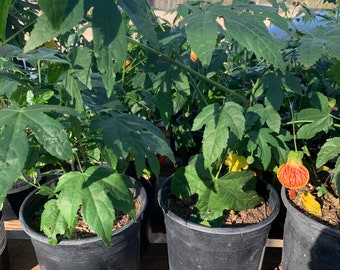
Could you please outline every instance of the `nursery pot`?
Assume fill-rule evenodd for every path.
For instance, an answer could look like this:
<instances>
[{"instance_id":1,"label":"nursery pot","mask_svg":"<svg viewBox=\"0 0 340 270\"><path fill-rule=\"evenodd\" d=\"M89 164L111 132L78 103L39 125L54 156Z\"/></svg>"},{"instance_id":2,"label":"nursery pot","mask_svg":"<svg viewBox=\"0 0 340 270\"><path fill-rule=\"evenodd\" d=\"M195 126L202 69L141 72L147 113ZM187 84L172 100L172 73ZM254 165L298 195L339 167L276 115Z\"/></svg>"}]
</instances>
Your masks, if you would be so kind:
<instances>
[{"instance_id":1,"label":"nursery pot","mask_svg":"<svg viewBox=\"0 0 340 270\"><path fill-rule=\"evenodd\" d=\"M0 269L8 269L9 265L9 261L7 245L6 231L5 230L3 218L2 211L0 211Z\"/></svg>"},{"instance_id":2,"label":"nursery pot","mask_svg":"<svg viewBox=\"0 0 340 270\"><path fill-rule=\"evenodd\" d=\"M329 227L307 216L294 207L287 198L286 193L286 188L283 187L281 191L281 195L283 203L287 210L287 212L284 226L283 241L282 268L284 270L308 269L315 270L329 270L338 269L340 266L340 231Z\"/></svg>"},{"instance_id":3,"label":"nursery pot","mask_svg":"<svg viewBox=\"0 0 340 270\"><path fill-rule=\"evenodd\" d=\"M260 183L265 194L262 194L267 200L273 212L264 220L256 224L247 225L242 227L224 228L215 228L203 226L183 219L172 212L167 205L167 195L170 191L170 184L171 178L167 178L161 185L158 195L158 200L163 212L165 221L168 250L169 270L189 270L202 269L217 270L221 269L237 270L241 269L254 270L261 269L262 260L264 254L266 241L272 222L278 214L280 206L279 196L273 187L267 183L261 180Z\"/></svg>"},{"instance_id":4,"label":"nursery pot","mask_svg":"<svg viewBox=\"0 0 340 270\"><path fill-rule=\"evenodd\" d=\"M46 202L47 198L32 192L24 201L20 209L19 215L20 221L24 231L29 235L33 244L39 265L41 270L81 270L85 269L98 270L110 269L129 270L136 270L139 268L140 250L140 226L144 211L147 204L147 198L145 190L136 180L134 192L141 204L141 208L137 214L137 221L131 220L125 225L120 228L113 231L111 243L109 247L105 246L103 242L97 237L93 237L77 240L68 239L60 241L57 245L53 246L48 243L49 239L40 233L32 229L32 222L31 218L34 212Z\"/></svg>"},{"instance_id":5,"label":"nursery pot","mask_svg":"<svg viewBox=\"0 0 340 270\"><path fill-rule=\"evenodd\" d=\"M33 186L28 184L20 179L18 179L13 185L11 189L7 192L7 197L6 197L16 217L19 217L19 210L25 198L34 190ZM27 181L33 182L33 179L27 176L25 176ZM39 182L41 183L40 179L39 177Z\"/></svg>"}]
</instances>

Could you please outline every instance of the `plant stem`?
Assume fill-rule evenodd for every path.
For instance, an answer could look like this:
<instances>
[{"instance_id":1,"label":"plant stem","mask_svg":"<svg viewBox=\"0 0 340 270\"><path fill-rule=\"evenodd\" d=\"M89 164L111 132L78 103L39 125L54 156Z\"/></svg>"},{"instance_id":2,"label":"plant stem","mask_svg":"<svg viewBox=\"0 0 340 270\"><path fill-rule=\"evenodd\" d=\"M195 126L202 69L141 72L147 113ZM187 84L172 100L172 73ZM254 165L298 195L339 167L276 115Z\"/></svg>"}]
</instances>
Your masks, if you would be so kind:
<instances>
[{"instance_id":1,"label":"plant stem","mask_svg":"<svg viewBox=\"0 0 340 270\"><path fill-rule=\"evenodd\" d=\"M184 70L209 84L214 86L219 89L238 98L241 102L247 105L249 105L249 101L244 97L243 96L220 84L206 77L200 73L183 64L168 56L152 48L133 39L129 37L128 36L128 41L153 54L154 54L168 62Z\"/></svg>"},{"instance_id":2,"label":"plant stem","mask_svg":"<svg viewBox=\"0 0 340 270\"><path fill-rule=\"evenodd\" d=\"M38 74L38 79L40 86L42 82L41 71L41 61L40 58L37 62Z\"/></svg>"},{"instance_id":3,"label":"plant stem","mask_svg":"<svg viewBox=\"0 0 340 270\"><path fill-rule=\"evenodd\" d=\"M292 119L292 123L291 121L292 125L293 136L294 148L297 153L296 133L295 126L294 114L292 106L292 104L290 104L291 113Z\"/></svg>"},{"instance_id":4,"label":"plant stem","mask_svg":"<svg viewBox=\"0 0 340 270\"><path fill-rule=\"evenodd\" d=\"M33 20L33 21L23 27L18 31L16 32L11 36L5 40L0 44L2 46L8 44L8 43L22 32L23 32L28 28L33 25L36 21L37 20Z\"/></svg>"}]
</instances>

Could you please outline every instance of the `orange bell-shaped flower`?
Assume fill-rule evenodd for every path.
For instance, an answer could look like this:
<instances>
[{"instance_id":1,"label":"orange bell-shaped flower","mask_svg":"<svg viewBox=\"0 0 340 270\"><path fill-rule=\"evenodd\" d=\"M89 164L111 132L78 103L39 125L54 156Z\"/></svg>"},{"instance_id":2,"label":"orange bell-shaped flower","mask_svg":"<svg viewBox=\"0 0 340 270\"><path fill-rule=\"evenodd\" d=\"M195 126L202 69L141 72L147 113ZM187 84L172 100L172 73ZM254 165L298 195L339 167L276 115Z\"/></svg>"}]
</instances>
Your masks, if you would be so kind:
<instances>
[{"instance_id":1,"label":"orange bell-shaped flower","mask_svg":"<svg viewBox=\"0 0 340 270\"><path fill-rule=\"evenodd\" d=\"M308 183L309 179L309 172L307 168L303 165L302 160L303 156L303 152L299 151L290 151L288 155L287 162L279 167L277 174L277 177L281 184L287 188L294 189L300 188L304 186Z\"/></svg>"}]
</instances>

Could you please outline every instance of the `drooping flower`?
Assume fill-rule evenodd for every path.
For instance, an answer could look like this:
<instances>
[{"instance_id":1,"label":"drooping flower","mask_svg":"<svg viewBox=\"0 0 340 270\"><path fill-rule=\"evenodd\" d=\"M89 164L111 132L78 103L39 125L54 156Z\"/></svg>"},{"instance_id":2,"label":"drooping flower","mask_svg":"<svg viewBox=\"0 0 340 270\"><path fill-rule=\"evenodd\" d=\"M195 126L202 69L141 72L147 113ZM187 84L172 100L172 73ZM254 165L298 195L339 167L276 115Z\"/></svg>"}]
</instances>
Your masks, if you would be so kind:
<instances>
[{"instance_id":1,"label":"drooping flower","mask_svg":"<svg viewBox=\"0 0 340 270\"><path fill-rule=\"evenodd\" d=\"M245 170L248 169L248 165L247 160L244 156L238 156L237 154L233 153L229 155L226 160L225 163L228 167L229 168L229 172Z\"/></svg>"},{"instance_id":2,"label":"drooping flower","mask_svg":"<svg viewBox=\"0 0 340 270\"><path fill-rule=\"evenodd\" d=\"M302 160L303 156L303 152L299 151L290 151L288 155L287 162L280 166L277 173L277 177L281 184L287 188L294 189L300 188L304 186L308 183L309 179L309 172L307 168L303 165Z\"/></svg>"},{"instance_id":3,"label":"drooping flower","mask_svg":"<svg viewBox=\"0 0 340 270\"><path fill-rule=\"evenodd\" d=\"M193 62L197 62L198 58L194 51L192 49L190 52L190 60Z\"/></svg>"}]
</instances>

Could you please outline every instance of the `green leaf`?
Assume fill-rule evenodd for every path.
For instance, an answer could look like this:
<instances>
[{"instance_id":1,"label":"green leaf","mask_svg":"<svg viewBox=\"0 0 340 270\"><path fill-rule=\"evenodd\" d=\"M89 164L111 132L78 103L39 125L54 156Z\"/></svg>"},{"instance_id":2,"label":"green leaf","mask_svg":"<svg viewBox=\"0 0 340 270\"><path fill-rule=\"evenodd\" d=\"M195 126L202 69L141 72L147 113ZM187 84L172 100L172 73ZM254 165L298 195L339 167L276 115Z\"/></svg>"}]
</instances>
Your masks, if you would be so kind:
<instances>
[{"instance_id":1,"label":"green leaf","mask_svg":"<svg viewBox=\"0 0 340 270\"><path fill-rule=\"evenodd\" d=\"M215 48L217 37L217 33L218 25L216 21L216 14L208 9L202 9L204 10L199 10L185 20L186 26L185 30L187 35L188 42L195 53L204 66L208 66L210 62L213 52Z\"/></svg>"},{"instance_id":2,"label":"green leaf","mask_svg":"<svg viewBox=\"0 0 340 270\"><path fill-rule=\"evenodd\" d=\"M70 10L67 16L63 21L62 24L58 30L54 29L53 28L48 18L44 13L39 16L36 23L26 44L24 50L26 52L33 50L46 42L51 40L55 37L61 34L65 33L80 23L83 18L84 12L84 0L79 0L77 4Z\"/></svg>"},{"instance_id":3,"label":"green leaf","mask_svg":"<svg viewBox=\"0 0 340 270\"><path fill-rule=\"evenodd\" d=\"M280 74L268 73L269 74L265 74L261 82L260 87L263 87L265 90L265 100L266 104L270 103L273 107L274 109L279 110L279 109L283 102L284 94L282 88L282 75Z\"/></svg>"},{"instance_id":4,"label":"green leaf","mask_svg":"<svg viewBox=\"0 0 340 270\"><path fill-rule=\"evenodd\" d=\"M127 213L131 218L136 219L136 210L135 206L133 202L134 199L131 190L133 188L133 184L129 176L125 175L122 175L118 173L112 173L106 177L101 178L100 182L109 192L110 197L115 209L124 213Z\"/></svg>"},{"instance_id":5,"label":"green leaf","mask_svg":"<svg viewBox=\"0 0 340 270\"><path fill-rule=\"evenodd\" d=\"M98 166L91 166L84 172L76 172L74 171L64 174L60 177L55 191L59 193L56 200L51 200L45 205L45 209L42 216L42 227L46 235L51 239L51 243L56 244L58 235L67 237L71 237L78 219L77 214L80 209L85 222L103 241L108 246L111 241L113 225L116 218L115 211L119 210L130 215L132 218L136 218L136 212L133 194L131 190L133 185L129 177L120 175L114 172L110 169Z\"/></svg>"},{"instance_id":6,"label":"green leaf","mask_svg":"<svg viewBox=\"0 0 340 270\"><path fill-rule=\"evenodd\" d=\"M67 160L73 158L72 146L68 140L67 135L61 123L43 112L44 110L48 110L49 106L43 105L33 105L22 109L16 106L13 106L0 111L0 125L5 126L11 126L16 127L15 131L18 135L21 130L21 135L13 138L17 140L15 143L20 147L22 147L22 140L26 141L26 145L28 139L25 132L27 128L31 129L35 136L50 154L55 156L63 160ZM50 108L58 108L58 106L53 106ZM27 153L24 152L25 156L22 158L26 158ZM17 123L14 126L13 123Z\"/></svg>"},{"instance_id":7,"label":"green leaf","mask_svg":"<svg viewBox=\"0 0 340 270\"><path fill-rule=\"evenodd\" d=\"M340 85L340 72L337 71L340 70L340 61L335 61L335 62L331 67L327 73L327 77L330 78L334 78L338 85Z\"/></svg>"},{"instance_id":8,"label":"green leaf","mask_svg":"<svg viewBox=\"0 0 340 270\"><path fill-rule=\"evenodd\" d=\"M328 50L339 60L340 60L340 52L339 48L340 38L340 34L339 23L333 25L331 24L327 25L326 31L322 31L322 35L324 36L325 41L325 45Z\"/></svg>"},{"instance_id":9,"label":"green leaf","mask_svg":"<svg viewBox=\"0 0 340 270\"><path fill-rule=\"evenodd\" d=\"M303 125L298 129L296 136L297 134L297 138L302 139L310 139L314 137L317 133L322 131L327 132L332 127L333 121L333 120L330 114L330 111L315 109L317 108L308 108L300 111L296 116L296 120L299 122L303 122L307 123ZM330 107L329 110L331 109Z\"/></svg>"},{"instance_id":10,"label":"green leaf","mask_svg":"<svg viewBox=\"0 0 340 270\"><path fill-rule=\"evenodd\" d=\"M68 160L73 158L72 146L68 139L67 134L64 128L60 122L40 111L38 111L33 108L28 107L21 112L14 112L22 115L22 117L26 124L32 131L37 139L51 155L63 160Z\"/></svg>"},{"instance_id":11,"label":"green leaf","mask_svg":"<svg viewBox=\"0 0 340 270\"><path fill-rule=\"evenodd\" d=\"M113 150L114 153L119 157L126 158L130 155L135 158L135 164L138 177L141 176L143 171L146 167L146 159L148 160L152 171L158 176L159 170L159 163L155 161L155 153L162 155L168 156L173 163L175 160L173 154L169 146L166 142L163 133L155 126L151 123L135 115L118 113L112 113L112 117L107 116L97 117L91 124L91 129L96 130L103 130L103 139L105 146Z\"/></svg>"},{"instance_id":12,"label":"green leaf","mask_svg":"<svg viewBox=\"0 0 340 270\"><path fill-rule=\"evenodd\" d=\"M249 50L253 51L256 55L258 59L262 57L272 64L277 68L284 72L285 66L278 44L266 27L263 22L263 17L262 19L250 14L246 13L239 13L233 12L229 9L224 9L222 14L228 32L241 44Z\"/></svg>"},{"instance_id":13,"label":"green leaf","mask_svg":"<svg viewBox=\"0 0 340 270\"><path fill-rule=\"evenodd\" d=\"M321 57L324 51L324 40L317 35L315 36L310 35L306 35L301 38L299 48L298 46L300 57L299 59L302 64L308 67L309 67L315 64L317 60Z\"/></svg>"},{"instance_id":14,"label":"green leaf","mask_svg":"<svg viewBox=\"0 0 340 270\"><path fill-rule=\"evenodd\" d=\"M1 180L0 199L0 208L2 208L3 203L6 197L7 191L11 188L13 183L17 180L22 173L26 160L28 153L28 140L24 131L25 123L20 115L16 115L6 110L1 110L0 113L0 176Z\"/></svg>"},{"instance_id":15,"label":"green leaf","mask_svg":"<svg viewBox=\"0 0 340 270\"><path fill-rule=\"evenodd\" d=\"M30 63L34 66L37 67L38 63L38 61L44 60L45 61L56 63L65 64L69 65L69 63L66 59L61 56L57 50L48 48L41 48L31 52L30 52L23 54L18 54L15 56L19 56L24 58Z\"/></svg>"},{"instance_id":16,"label":"green leaf","mask_svg":"<svg viewBox=\"0 0 340 270\"><path fill-rule=\"evenodd\" d=\"M58 199L58 207L66 222L69 227L72 227L76 221L77 212L78 212L80 204L82 200L82 195L81 197L83 185L85 180L83 179L85 178L81 172L72 171L64 174L59 177L58 183L56 187L56 192L60 192Z\"/></svg>"},{"instance_id":17,"label":"green leaf","mask_svg":"<svg viewBox=\"0 0 340 270\"><path fill-rule=\"evenodd\" d=\"M335 184L337 190L337 194L340 194L340 157L338 157L337 162L336 160L334 175L333 180ZM340 201L340 196L339 198L339 203Z\"/></svg>"},{"instance_id":18,"label":"green leaf","mask_svg":"<svg viewBox=\"0 0 340 270\"><path fill-rule=\"evenodd\" d=\"M95 2L93 13L93 31L94 53L96 57L99 70L102 76L104 85L107 91L107 95L111 96L115 82L116 72L120 71L127 56L127 48L126 25L125 19L123 18L119 9L113 1L99 0ZM110 17L110 20L106 19Z\"/></svg>"},{"instance_id":19,"label":"green leaf","mask_svg":"<svg viewBox=\"0 0 340 270\"><path fill-rule=\"evenodd\" d=\"M289 91L295 93L299 95L303 95L302 94L301 82L295 77L293 77L297 75L287 73L283 78L282 83L286 91Z\"/></svg>"},{"instance_id":20,"label":"green leaf","mask_svg":"<svg viewBox=\"0 0 340 270\"><path fill-rule=\"evenodd\" d=\"M68 0L39 0L39 5L44 13L45 13L51 24L54 29L59 29L60 26L65 18L65 12L68 4Z\"/></svg>"},{"instance_id":21,"label":"green leaf","mask_svg":"<svg viewBox=\"0 0 340 270\"><path fill-rule=\"evenodd\" d=\"M179 167L175 172L171 179L170 185L171 191L174 195L180 199L183 199L188 197L192 195L196 192L198 191L194 190L192 194L191 192L188 181L186 180L185 173L185 168L183 167ZM208 178L209 180L209 171L206 169L203 170L207 172ZM202 178L203 178L202 174L200 174ZM198 158L196 157L191 157L194 158ZM199 169L201 168L196 168Z\"/></svg>"},{"instance_id":22,"label":"green leaf","mask_svg":"<svg viewBox=\"0 0 340 270\"><path fill-rule=\"evenodd\" d=\"M164 123L167 128L173 115L177 113L181 110L183 105L187 102L188 95L190 95L190 86L188 81L188 77L184 74L183 70L176 68L172 68L166 72L166 73L161 79L160 89L157 95L157 100L158 108L161 114Z\"/></svg>"},{"instance_id":23,"label":"green leaf","mask_svg":"<svg viewBox=\"0 0 340 270\"><path fill-rule=\"evenodd\" d=\"M159 45L157 35L154 29L154 23L152 19L155 21L157 20L154 16L152 10L151 12L150 7L145 0L118 0L119 5L123 7L123 8L134 24L138 29L138 30L147 40L154 49L158 49Z\"/></svg>"},{"instance_id":24,"label":"green leaf","mask_svg":"<svg viewBox=\"0 0 340 270\"><path fill-rule=\"evenodd\" d=\"M50 238L49 243L49 244L56 245L58 242L57 236L62 235L66 233L67 224L63 216L60 211L57 200L53 199L54 200L48 200L46 204L44 206L44 210L41 216L41 228L45 235Z\"/></svg>"},{"instance_id":25,"label":"green leaf","mask_svg":"<svg viewBox=\"0 0 340 270\"><path fill-rule=\"evenodd\" d=\"M82 96L78 85L73 75L71 73L73 72L68 72L67 77L65 90L70 96L70 104L73 105L74 105L75 110L80 113L84 111L83 102Z\"/></svg>"},{"instance_id":26,"label":"green leaf","mask_svg":"<svg viewBox=\"0 0 340 270\"><path fill-rule=\"evenodd\" d=\"M325 145L324 143L317 154L316 167L319 168L324 165L330 160L336 157L340 154L340 137L335 137L326 140Z\"/></svg>"},{"instance_id":27,"label":"green leaf","mask_svg":"<svg viewBox=\"0 0 340 270\"><path fill-rule=\"evenodd\" d=\"M99 181L104 177L108 177L109 173L107 170L105 171L96 166L97 167L91 167L86 170L84 177L85 182L84 183L82 191L82 213L85 221L96 233L101 240L108 246L111 242L112 232L113 225L116 217L115 214L115 210L111 200L103 186Z\"/></svg>"},{"instance_id":28,"label":"green leaf","mask_svg":"<svg viewBox=\"0 0 340 270\"><path fill-rule=\"evenodd\" d=\"M252 150L256 151L256 155L259 159L261 161L262 165L265 170L267 169L272 159L272 147L275 148L279 148L280 146L280 138L276 135L278 134L274 134L272 130L268 128L261 128L257 131L253 130L248 133L250 139L250 143L253 144L253 147L249 146L251 148L255 148Z\"/></svg>"},{"instance_id":29,"label":"green leaf","mask_svg":"<svg viewBox=\"0 0 340 270\"><path fill-rule=\"evenodd\" d=\"M235 210L235 211L247 209L255 207L260 201L259 197L255 190L255 186L256 180L253 176L253 172L249 171L236 172L228 173L219 179L215 179L203 166L204 162L202 155L197 155L192 159L190 160L189 164L185 169L185 180L174 179L180 185L188 186L190 195L197 193L198 195L198 200L194 207L198 208L201 218L204 219L213 220L222 216L224 210ZM185 182L182 181L187 181L187 185Z\"/></svg>"},{"instance_id":30,"label":"green leaf","mask_svg":"<svg viewBox=\"0 0 340 270\"><path fill-rule=\"evenodd\" d=\"M91 86L91 71L92 57L90 49L85 47L77 47L75 53L76 54L74 58L75 58L72 64L72 73L73 73L78 77L79 81L89 88L89 89L93 88Z\"/></svg>"},{"instance_id":31,"label":"green leaf","mask_svg":"<svg viewBox=\"0 0 340 270\"><path fill-rule=\"evenodd\" d=\"M173 114L172 92L172 75L174 75L172 69L171 69L162 77L159 91L157 94L157 102L161 117L164 123L165 127L168 127L172 118Z\"/></svg>"},{"instance_id":32,"label":"green leaf","mask_svg":"<svg viewBox=\"0 0 340 270\"><path fill-rule=\"evenodd\" d=\"M277 111L269 104L268 105L264 107L264 106L260 104L256 104L252 107L249 107L248 111L247 109L247 113L249 112L253 112L259 115L260 119L260 120L262 124L267 123L268 127L272 129L274 132L279 133L281 125L281 118Z\"/></svg>"},{"instance_id":33,"label":"green leaf","mask_svg":"<svg viewBox=\"0 0 340 270\"><path fill-rule=\"evenodd\" d=\"M0 80L0 95L5 96L10 98L13 92L17 90L17 89L20 84L21 83L16 80L15 79L13 80ZM0 72L0 77L1 75L1 70Z\"/></svg>"},{"instance_id":34,"label":"green leaf","mask_svg":"<svg viewBox=\"0 0 340 270\"><path fill-rule=\"evenodd\" d=\"M203 153L205 161L205 166L208 167L219 158L223 151L227 146L227 142L231 131L237 138L241 139L245 130L245 119L243 113L243 108L238 104L234 102L227 102L220 107L218 104L211 104L203 108L203 109L194 120L192 130L197 131L206 126L203 135Z\"/></svg>"},{"instance_id":35,"label":"green leaf","mask_svg":"<svg viewBox=\"0 0 340 270\"><path fill-rule=\"evenodd\" d=\"M1 40L5 40L6 39L5 32L6 34L6 29L7 21L9 10L11 6L11 0L3 0L1 1L0 2L0 38Z\"/></svg>"},{"instance_id":36,"label":"green leaf","mask_svg":"<svg viewBox=\"0 0 340 270\"><path fill-rule=\"evenodd\" d=\"M316 63L317 60L321 57L324 52L326 48L338 59L340 59L339 47L340 37L340 30L338 24L329 24L324 27L323 26L319 26L307 32L300 40L299 50L300 56L300 60L305 66L309 67Z\"/></svg>"}]
</instances>

